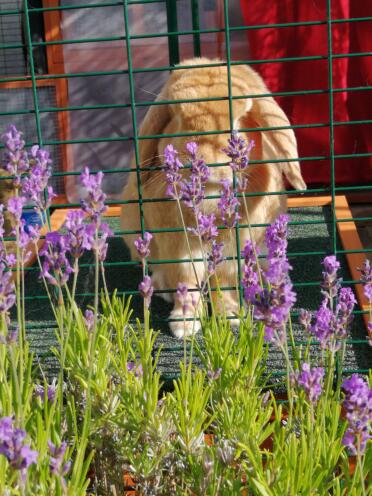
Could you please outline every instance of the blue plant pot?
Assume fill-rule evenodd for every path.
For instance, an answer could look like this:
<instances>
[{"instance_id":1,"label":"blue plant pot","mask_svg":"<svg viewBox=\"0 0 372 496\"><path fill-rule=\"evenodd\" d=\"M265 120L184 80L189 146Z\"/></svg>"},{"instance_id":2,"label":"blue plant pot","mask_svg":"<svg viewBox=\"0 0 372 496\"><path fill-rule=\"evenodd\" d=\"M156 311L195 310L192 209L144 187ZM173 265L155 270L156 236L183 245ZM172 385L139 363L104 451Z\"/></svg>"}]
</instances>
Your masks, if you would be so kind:
<instances>
[{"instance_id":1,"label":"blue plant pot","mask_svg":"<svg viewBox=\"0 0 372 496\"><path fill-rule=\"evenodd\" d=\"M28 232L28 226L38 226L40 227L44 225L46 221L46 215L44 214L41 216L36 212L33 210L27 210L22 212L22 216L21 217L25 222L25 231Z\"/></svg>"}]
</instances>

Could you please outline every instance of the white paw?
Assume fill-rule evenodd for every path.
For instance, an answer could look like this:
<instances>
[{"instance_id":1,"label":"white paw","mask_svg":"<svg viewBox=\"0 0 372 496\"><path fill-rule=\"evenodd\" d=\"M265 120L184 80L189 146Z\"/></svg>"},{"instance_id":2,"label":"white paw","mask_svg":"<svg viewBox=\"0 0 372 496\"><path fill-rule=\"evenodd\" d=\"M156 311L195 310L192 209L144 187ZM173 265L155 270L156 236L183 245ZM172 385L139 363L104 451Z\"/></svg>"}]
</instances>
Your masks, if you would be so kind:
<instances>
[{"instance_id":1,"label":"white paw","mask_svg":"<svg viewBox=\"0 0 372 496\"><path fill-rule=\"evenodd\" d=\"M229 322L231 327L234 328L236 328L240 326L240 319L236 318L228 318L228 322Z\"/></svg>"},{"instance_id":2,"label":"white paw","mask_svg":"<svg viewBox=\"0 0 372 496\"><path fill-rule=\"evenodd\" d=\"M174 336L179 339L196 334L201 328L200 320L196 319L194 320L182 321L178 321L170 322L170 328L173 335ZM171 318L179 318L179 315L173 315L172 313Z\"/></svg>"}]
</instances>

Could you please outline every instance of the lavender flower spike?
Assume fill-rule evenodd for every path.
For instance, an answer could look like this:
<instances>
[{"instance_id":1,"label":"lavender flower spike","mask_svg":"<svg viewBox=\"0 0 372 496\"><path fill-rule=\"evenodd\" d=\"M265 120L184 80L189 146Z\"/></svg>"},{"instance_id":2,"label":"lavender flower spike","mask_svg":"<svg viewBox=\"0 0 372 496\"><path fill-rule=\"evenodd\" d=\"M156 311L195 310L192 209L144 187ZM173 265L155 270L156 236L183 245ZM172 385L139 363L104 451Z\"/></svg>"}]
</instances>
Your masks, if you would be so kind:
<instances>
[{"instance_id":1,"label":"lavender flower spike","mask_svg":"<svg viewBox=\"0 0 372 496\"><path fill-rule=\"evenodd\" d=\"M103 173L100 170L96 175L92 175L88 167L87 166L81 174L80 179L82 185L86 188L88 195L86 200L81 200L82 209L95 224L100 217L107 209L104 203L106 199L106 195L103 193L102 188Z\"/></svg>"},{"instance_id":2,"label":"lavender flower spike","mask_svg":"<svg viewBox=\"0 0 372 496\"><path fill-rule=\"evenodd\" d=\"M73 270L67 257L66 253L68 246L65 238L57 231L46 233L45 242L40 251L40 255L44 257L41 276L49 280L52 285L63 285L68 281L69 277Z\"/></svg>"},{"instance_id":3,"label":"lavender flower spike","mask_svg":"<svg viewBox=\"0 0 372 496\"><path fill-rule=\"evenodd\" d=\"M301 368L302 370L300 373L298 370L294 377L295 381L299 387L303 389L309 402L313 404L316 404L322 392L322 386L324 374L324 370L322 367L318 367L310 368L310 365L307 363L303 363Z\"/></svg>"},{"instance_id":4,"label":"lavender flower spike","mask_svg":"<svg viewBox=\"0 0 372 496\"><path fill-rule=\"evenodd\" d=\"M180 303L182 307L182 312L184 317L185 316L196 306L196 303L193 292L189 293L187 284L182 283L178 283L176 294L176 298Z\"/></svg>"},{"instance_id":5,"label":"lavender flower spike","mask_svg":"<svg viewBox=\"0 0 372 496\"><path fill-rule=\"evenodd\" d=\"M15 285L12 279L12 273L9 271L5 271L3 264L0 264L0 314L6 313L15 303L16 299L15 290Z\"/></svg>"},{"instance_id":6,"label":"lavender flower spike","mask_svg":"<svg viewBox=\"0 0 372 496\"><path fill-rule=\"evenodd\" d=\"M150 251L149 246L152 238L153 238L152 234L148 232L144 232L143 238L139 237L134 242L135 247L141 259L147 258L150 254Z\"/></svg>"},{"instance_id":7,"label":"lavender flower spike","mask_svg":"<svg viewBox=\"0 0 372 496\"><path fill-rule=\"evenodd\" d=\"M322 272L323 278L321 285L324 294L331 299L335 297L340 286L340 281L337 277L337 272L340 268L340 264L334 255L329 256L325 257L322 263L325 270Z\"/></svg>"},{"instance_id":8,"label":"lavender flower spike","mask_svg":"<svg viewBox=\"0 0 372 496\"><path fill-rule=\"evenodd\" d=\"M190 157L191 163L191 173L188 181L183 181L180 183L181 189L181 197L185 205L193 210L195 214L199 214L199 208L202 203L205 196L205 185L210 175L210 170L202 157L197 157L198 146L195 142L186 143L186 149Z\"/></svg>"},{"instance_id":9,"label":"lavender flower spike","mask_svg":"<svg viewBox=\"0 0 372 496\"><path fill-rule=\"evenodd\" d=\"M372 267L369 260L367 259L366 259L362 267L358 269L360 271L361 275L361 280L363 285L363 289L365 296L368 300L370 305L372 304Z\"/></svg>"},{"instance_id":10,"label":"lavender flower spike","mask_svg":"<svg viewBox=\"0 0 372 496\"><path fill-rule=\"evenodd\" d=\"M38 452L31 449L29 445L25 443L26 435L26 431L14 427L12 418L8 417L4 417L0 419L0 454L5 456L12 468L23 472L32 464L37 464Z\"/></svg>"},{"instance_id":11,"label":"lavender flower spike","mask_svg":"<svg viewBox=\"0 0 372 496\"><path fill-rule=\"evenodd\" d=\"M5 170L11 175L16 176L14 180L14 186L20 186L20 175L28 171L29 165L27 152L24 149L25 143L22 137L22 133L19 132L14 125L10 125L7 130L8 131L1 136L2 140L5 146L5 161L6 159Z\"/></svg>"},{"instance_id":12,"label":"lavender flower spike","mask_svg":"<svg viewBox=\"0 0 372 496\"><path fill-rule=\"evenodd\" d=\"M221 181L222 189L221 193L221 197L218 203L218 208L220 212L222 220L225 226L230 227L235 227L239 219L241 218L238 211L239 201L236 196L231 184L230 180L226 179Z\"/></svg>"},{"instance_id":13,"label":"lavender flower spike","mask_svg":"<svg viewBox=\"0 0 372 496\"><path fill-rule=\"evenodd\" d=\"M365 450L367 441L372 439L371 433L372 413L372 390L364 379L354 373L350 378L345 380L342 385L345 392L345 398L343 404L346 411L346 417L348 426L343 438L343 443L349 450L353 454L363 454Z\"/></svg>"},{"instance_id":14,"label":"lavender flower spike","mask_svg":"<svg viewBox=\"0 0 372 496\"><path fill-rule=\"evenodd\" d=\"M46 392L46 397L49 402L53 403L56 397L57 387L56 383L56 379L54 378L51 384L47 384L46 388L43 386L39 384L35 385L35 393L36 397L40 398L42 404L44 404L45 398L45 394Z\"/></svg>"},{"instance_id":15,"label":"lavender flower spike","mask_svg":"<svg viewBox=\"0 0 372 496\"><path fill-rule=\"evenodd\" d=\"M285 326L288 320L291 308L297 299L288 273L291 268L287 260L286 252L287 244L287 225L289 218L285 216L280 216L266 231L266 243L268 250L268 269L262 273L262 278L267 287L262 288L258 283L258 275L253 246L249 241L246 245L243 254L245 261L243 268L243 282L245 302L254 306L253 319L265 323L265 340L281 347L285 339Z\"/></svg>"},{"instance_id":16,"label":"lavender flower spike","mask_svg":"<svg viewBox=\"0 0 372 496\"><path fill-rule=\"evenodd\" d=\"M219 243L218 244L216 240L212 240L212 244L210 253L208 255L208 270L209 274L212 274L216 272L216 267L224 261L224 258L222 252L224 247L224 243L223 242Z\"/></svg>"},{"instance_id":17,"label":"lavender flower spike","mask_svg":"<svg viewBox=\"0 0 372 496\"><path fill-rule=\"evenodd\" d=\"M231 160L230 165L233 171L237 173L238 185L241 191L246 189L247 185L247 177L242 177L243 173L247 168L249 164L249 156L251 151L254 146L254 142L252 139L249 143L241 137L237 131L232 131L231 137L228 141L228 147L223 149L223 150Z\"/></svg>"},{"instance_id":18,"label":"lavender flower spike","mask_svg":"<svg viewBox=\"0 0 372 496\"><path fill-rule=\"evenodd\" d=\"M188 228L194 235L199 235L204 242L210 241L218 235L218 230L214 223L216 219L215 214L205 215L199 212L197 218L197 229L193 228Z\"/></svg>"},{"instance_id":19,"label":"lavender flower spike","mask_svg":"<svg viewBox=\"0 0 372 496\"><path fill-rule=\"evenodd\" d=\"M65 236L66 245L73 258L78 259L83 255L85 250L91 250L93 239L93 231L90 226L84 223L84 212L80 210L70 210L67 215L65 226L67 230L67 234Z\"/></svg>"},{"instance_id":20,"label":"lavender flower spike","mask_svg":"<svg viewBox=\"0 0 372 496\"><path fill-rule=\"evenodd\" d=\"M64 462L65 455L67 446L66 442L62 442L60 446L58 447L48 440L48 445L50 452L49 466L51 473L59 478L64 489L66 488L66 483L64 478L70 470L71 466L71 461Z\"/></svg>"},{"instance_id":21,"label":"lavender flower spike","mask_svg":"<svg viewBox=\"0 0 372 496\"><path fill-rule=\"evenodd\" d=\"M51 162L48 152L36 145L31 148L29 155L29 161L31 168L29 175L22 180L22 193L27 199L35 204L35 208L41 210L49 207L55 195L51 186L48 187L48 181L52 174L52 171L50 166ZM47 199L45 199L44 192L47 189Z\"/></svg>"},{"instance_id":22,"label":"lavender flower spike","mask_svg":"<svg viewBox=\"0 0 372 496\"><path fill-rule=\"evenodd\" d=\"M17 197L11 197L8 201L7 208L8 212L12 215L13 219L12 222L13 226L15 225L19 225L22 214L23 207L25 204L25 198L16 196Z\"/></svg>"},{"instance_id":23,"label":"lavender flower spike","mask_svg":"<svg viewBox=\"0 0 372 496\"><path fill-rule=\"evenodd\" d=\"M150 276L146 275L143 280L139 285L139 290L144 299L145 304L146 308L149 308L151 301L153 290L152 281Z\"/></svg>"},{"instance_id":24,"label":"lavender flower spike","mask_svg":"<svg viewBox=\"0 0 372 496\"><path fill-rule=\"evenodd\" d=\"M180 186L181 179L182 177L179 171L183 166L181 162L178 158L178 151L173 147L174 146L170 144L165 147L164 152L165 160L165 164L164 168L166 175L167 188L166 193L169 197L176 199L177 197L177 186Z\"/></svg>"}]
</instances>

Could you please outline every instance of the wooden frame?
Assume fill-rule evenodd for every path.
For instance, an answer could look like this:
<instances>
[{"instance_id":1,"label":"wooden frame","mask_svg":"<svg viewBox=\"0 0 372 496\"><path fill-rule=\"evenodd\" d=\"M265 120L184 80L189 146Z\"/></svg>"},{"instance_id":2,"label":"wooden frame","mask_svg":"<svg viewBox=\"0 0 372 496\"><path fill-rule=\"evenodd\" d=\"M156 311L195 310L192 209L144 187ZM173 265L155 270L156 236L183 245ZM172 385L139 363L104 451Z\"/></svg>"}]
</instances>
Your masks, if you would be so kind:
<instances>
[{"instance_id":1,"label":"wooden frame","mask_svg":"<svg viewBox=\"0 0 372 496\"><path fill-rule=\"evenodd\" d=\"M36 87L51 87L55 88L56 94L56 104L58 108L66 108L68 105L68 83L67 79L61 78L36 80ZM54 41L62 39L60 23L61 15L59 11L47 11L43 13L45 37L45 41ZM46 53L48 74L64 74L64 69L63 49L62 45L46 45ZM57 114L59 140L64 141L69 139L69 128L68 115L66 111L58 111ZM30 77L23 81L7 81L0 83L0 89L32 88L33 83ZM62 165L63 171L68 171L71 163L68 147L65 143L61 145ZM59 6L59 0L43 0L43 7L47 8ZM14 74L9 79L16 77L24 77L24 75ZM66 188L66 175L64 178L65 190Z\"/></svg>"}]
</instances>

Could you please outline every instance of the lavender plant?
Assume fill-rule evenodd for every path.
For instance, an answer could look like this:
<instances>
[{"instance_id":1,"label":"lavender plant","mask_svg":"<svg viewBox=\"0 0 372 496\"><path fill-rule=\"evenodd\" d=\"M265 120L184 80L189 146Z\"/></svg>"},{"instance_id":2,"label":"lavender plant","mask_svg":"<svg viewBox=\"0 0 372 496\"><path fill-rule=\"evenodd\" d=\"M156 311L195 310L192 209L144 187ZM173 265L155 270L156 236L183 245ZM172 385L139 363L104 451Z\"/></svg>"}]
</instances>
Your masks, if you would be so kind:
<instances>
[{"instance_id":1,"label":"lavender plant","mask_svg":"<svg viewBox=\"0 0 372 496\"><path fill-rule=\"evenodd\" d=\"M258 248L250 240L242 250L242 286L245 302L238 315L240 332L234 332L226 315L201 315L202 331L199 342L192 336L189 348L184 340L184 358L172 389L166 393L158 367L157 333L149 326L153 288L148 260L151 255L151 234L146 232L135 241L143 272L139 290L144 302L144 320L132 321L131 301L108 294L104 266L111 231L103 218L106 209L101 176L85 169L80 179L87 192L80 209L70 211L63 232L46 232L42 249L38 249L40 229L24 225L21 212L30 201L42 220L54 193L47 186L51 173L49 155L37 146L27 152L21 134L12 126L5 134L6 170L13 175L17 194L6 204L18 246L15 254L9 253L4 242L2 208L0 218L0 494L29 495L119 494L124 492L123 472L131 475L139 495L198 494L202 495L249 494L261 495L336 494L366 495L370 493L372 396L370 380L356 375L335 382L336 359L341 360L356 300L350 288L343 286L338 276L339 263L332 255L323 260L322 303L315 315L303 309L299 319L311 340L318 340L322 350L322 363L315 363L306 345L291 356L288 345L292 339L291 314L296 298L289 274L291 269L287 255L288 216L282 216L266 230L267 262L264 270L257 261ZM166 178L169 196L193 213L194 225L184 225L186 238L197 235L203 248L203 262L214 275L225 266L223 247L218 238L216 219L201 210L209 173L206 163L198 157L195 142L186 147L192 169L187 177L180 172L183 167L173 146L166 147ZM37 253L41 279L49 296L56 322L57 345L53 349L61 370L54 378L48 376L31 352L26 330L23 269L32 243ZM232 230L239 218L239 196L248 172L250 146L235 133L226 149L238 181L236 190L232 184L222 184L221 219ZM92 307L79 309L76 300L76 287L82 255L89 250L95 261L95 295ZM266 362L270 346L282 353L287 375L286 391L289 401L284 403L274 397ZM205 295L202 280L196 291L180 281L175 294L182 306L184 321ZM360 274L368 299L370 295L370 267L367 261ZM351 473L350 453L356 455L356 469Z\"/></svg>"}]
</instances>

